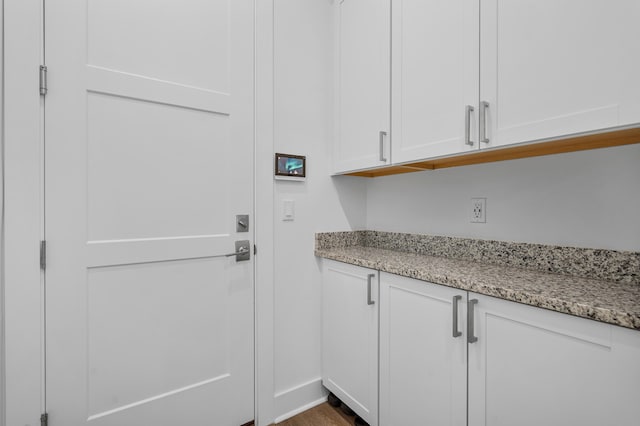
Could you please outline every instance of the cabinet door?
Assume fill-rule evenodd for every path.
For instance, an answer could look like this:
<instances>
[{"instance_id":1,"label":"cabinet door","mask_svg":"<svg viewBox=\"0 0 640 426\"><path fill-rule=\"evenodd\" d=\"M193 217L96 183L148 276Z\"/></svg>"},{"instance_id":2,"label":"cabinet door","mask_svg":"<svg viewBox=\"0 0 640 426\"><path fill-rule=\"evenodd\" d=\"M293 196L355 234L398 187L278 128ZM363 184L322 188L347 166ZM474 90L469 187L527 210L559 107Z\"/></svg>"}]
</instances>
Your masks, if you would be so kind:
<instances>
[{"instance_id":1,"label":"cabinet door","mask_svg":"<svg viewBox=\"0 0 640 426\"><path fill-rule=\"evenodd\" d=\"M380 317L380 425L431 425L466 426L467 387L466 378L467 361L465 324L466 312L466 292L459 290L381 272ZM453 323L455 317L458 321L457 326ZM459 310L454 318L455 308Z\"/></svg>"},{"instance_id":2,"label":"cabinet door","mask_svg":"<svg viewBox=\"0 0 640 426\"><path fill-rule=\"evenodd\" d=\"M479 84L479 0L395 0L392 7L392 143L394 164L478 149L477 122L477 111ZM467 125L469 144L465 135ZM467 106L474 109L467 112Z\"/></svg>"},{"instance_id":3,"label":"cabinet door","mask_svg":"<svg viewBox=\"0 0 640 426\"><path fill-rule=\"evenodd\" d=\"M480 100L488 102L487 135L489 147L543 139L625 125L640 122L640 54L640 3L636 0L481 0L481 87Z\"/></svg>"},{"instance_id":4,"label":"cabinet door","mask_svg":"<svg viewBox=\"0 0 640 426\"><path fill-rule=\"evenodd\" d=\"M323 259L323 365L322 374L323 384L347 405L372 426L378 423L378 272L373 270Z\"/></svg>"},{"instance_id":5,"label":"cabinet door","mask_svg":"<svg viewBox=\"0 0 640 426\"><path fill-rule=\"evenodd\" d=\"M335 2L336 12L336 111L334 147L334 172L342 172L390 164L390 94L390 0L343 0Z\"/></svg>"},{"instance_id":6,"label":"cabinet door","mask_svg":"<svg viewBox=\"0 0 640 426\"><path fill-rule=\"evenodd\" d=\"M469 426L564 426L568 425L597 426L605 425L636 426L640 417L639 392L640 374L640 332L493 298L469 293L470 300L477 300L473 315L475 325L473 333L479 340L469 344Z\"/></svg>"}]
</instances>

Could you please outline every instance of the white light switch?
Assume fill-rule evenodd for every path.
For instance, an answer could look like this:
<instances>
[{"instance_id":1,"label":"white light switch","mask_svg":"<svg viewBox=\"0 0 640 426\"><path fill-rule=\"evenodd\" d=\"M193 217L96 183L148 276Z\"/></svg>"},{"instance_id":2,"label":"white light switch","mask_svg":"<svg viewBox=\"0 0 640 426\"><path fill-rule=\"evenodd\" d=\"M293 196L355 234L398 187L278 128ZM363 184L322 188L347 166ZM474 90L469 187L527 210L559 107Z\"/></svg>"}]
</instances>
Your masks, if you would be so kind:
<instances>
[{"instance_id":1,"label":"white light switch","mask_svg":"<svg viewBox=\"0 0 640 426\"><path fill-rule=\"evenodd\" d=\"M295 204L294 200L286 199L282 201L282 220L285 221L294 221L295 217Z\"/></svg>"}]
</instances>

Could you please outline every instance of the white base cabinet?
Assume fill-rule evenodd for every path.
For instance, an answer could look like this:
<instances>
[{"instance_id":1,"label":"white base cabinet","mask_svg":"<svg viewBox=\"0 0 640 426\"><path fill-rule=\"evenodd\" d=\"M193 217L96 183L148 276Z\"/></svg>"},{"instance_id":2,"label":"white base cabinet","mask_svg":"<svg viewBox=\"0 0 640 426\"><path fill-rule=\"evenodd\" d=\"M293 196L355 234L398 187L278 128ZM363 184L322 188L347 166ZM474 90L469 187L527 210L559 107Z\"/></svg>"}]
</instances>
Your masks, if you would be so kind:
<instances>
[{"instance_id":1,"label":"white base cabinet","mask_svg":"<svg viewBox=\"0 0 640 426\"><path fill-rule=\"evenodd\" d=\"M569 425L592 426L612 425L619 426L637 426L640 422L640 332L485 296L469 293L469 299L479 301L474 306L474 334L478 341L469 345L469 426L565 426Z\"/></svg>"},{"instance_id":2,"label":"white base cabinet","mask_svg":"<svg viewBox=\"0 0 640 426\"><path fill-rule=\"evenodd\" d=\"M459 290L381 272L380 290L380 425L433 425L466 426L467 384L466 380L467 348L465 328L466 308L466 291Z\"/></svg>"},{"instance_id":3,"label":"white base cabinet","mask_svg":"<svg viewBox=\"0 0 640 426\"><path fill-rule=\"evenodd\" d=\"M378 271L323 259L323 310L322 377L323 385L372 426L378 425Z\"/></svg>"},{"instance_id":4,"label":"white base cabinet","mask_svg":"<svg viewBox=\"0 0 640 426\"><path fill-rule=\"evenodd\" d=\"M640 416L640 332L620 327L452 288L327 260L323 260L323 384L372 425L389 426L407 425L478 426L602 426L638 426Z\"/></svg>"}]
</instances>

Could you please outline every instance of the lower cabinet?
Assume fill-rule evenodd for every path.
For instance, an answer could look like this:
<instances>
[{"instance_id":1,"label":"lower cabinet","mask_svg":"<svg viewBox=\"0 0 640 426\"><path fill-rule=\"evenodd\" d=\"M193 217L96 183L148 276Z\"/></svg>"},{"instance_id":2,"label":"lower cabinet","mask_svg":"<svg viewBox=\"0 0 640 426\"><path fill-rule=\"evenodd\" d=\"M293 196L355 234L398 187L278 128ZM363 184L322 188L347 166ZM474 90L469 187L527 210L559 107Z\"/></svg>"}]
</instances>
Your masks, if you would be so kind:
<instances>
[{"instance_id":1,"label":"lower cabinet","mask_svg":"<svg viewBox=\"0 0 640 426\"><path fill-rule=\"evenodd\" d=\"M323 384L371 425L389 426L408 425L469 426L602 426L638 426L640 417L640 331L624 328L430 283L331 261L323 260Z\"/></svg>"},{"instance_id":2,"label":"lower cabinet","mask_svg":"<svg viewBox=\"0 0 640 426\"><path fill-rule=\"evenodd\" d=\"M512 302L389 274L380 274L380 425L525 426L599 426L604 425L637 426L640 418L640 332Z\"/></svg>"},{"instance_id":3,"label":"lower cabinet","mask_svg":"<svg viewBox=\"0 0 640 426\"><path fill-rule=\"evenodd\" d=\"M640 422L640 332L485 296L469 293L470 302L477 300L473 311L475 343L468 344L469 426L565 426L569 425L592 426L637 426Z\"/></svg>"},{"instance_id":4,"label":"lower cabinet","mask_svg":"<svg viewBox=\"0 0 640 426\"><path fill-rule=\"evenodd\" d=\"M380 290L380 425L430 425L465 426L467 419L467 349L465 325L467 296L464 291L389 274L381 273Z\"/></svg>"},{"instance_id":5,"label":"lower cabinet","mask_svg":"<svg viewBox=\"0 0 640 426\"><path fill-rule=\"evenodd\" d=\"M323 308L322 377L323 385L332 392L344 403L372 426L378 425L378 279L379 275L377 271L323 259Z\"/></svg>"}]
</instances>

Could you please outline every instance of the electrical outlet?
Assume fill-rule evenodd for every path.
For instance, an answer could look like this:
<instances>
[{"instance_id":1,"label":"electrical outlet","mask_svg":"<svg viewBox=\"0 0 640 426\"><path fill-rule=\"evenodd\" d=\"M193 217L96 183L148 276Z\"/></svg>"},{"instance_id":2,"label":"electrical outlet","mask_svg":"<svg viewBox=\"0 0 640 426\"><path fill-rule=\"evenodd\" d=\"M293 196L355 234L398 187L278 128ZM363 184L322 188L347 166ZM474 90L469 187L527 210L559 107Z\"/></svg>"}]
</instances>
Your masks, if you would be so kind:
<instances>
[{"instance_id":1,"label":"electrical outlet","mask_svg":"<svg viewBox=\"0 0 640 426\"><path fill-rule=\"evenodd\" d=\"M472 198L471 209L471 223L486 223L486 198Z\"/></svg>"}]
</instances>

